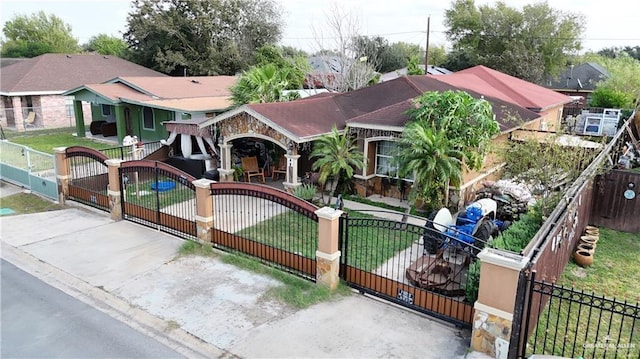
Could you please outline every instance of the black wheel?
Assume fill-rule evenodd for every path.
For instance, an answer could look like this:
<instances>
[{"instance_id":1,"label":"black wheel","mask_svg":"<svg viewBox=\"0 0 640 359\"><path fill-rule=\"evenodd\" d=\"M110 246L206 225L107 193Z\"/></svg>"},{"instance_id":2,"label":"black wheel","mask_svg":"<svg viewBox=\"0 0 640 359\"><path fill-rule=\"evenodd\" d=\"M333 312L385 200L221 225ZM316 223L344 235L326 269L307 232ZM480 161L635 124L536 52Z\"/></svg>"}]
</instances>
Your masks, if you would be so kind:
<instances>
[{"instance_id":1,"label":"black wheel","mask_svg":"<svg viewBox=\"0 0 640 359\"><path fill-rule=\"evenodd\" d=\"M433 226L433 221L437 213L438 212L432 212L428 218L425 224L423 234L424 247L424 251L429 254L435 254L442 245L444 241L444 237L442 233Z\"/></svg>"},{"instance_id":2,"label":"black wheel","mask_svg":"<svg viewBox=\"0 0 640 359\"><path fill-rule=\"evenodd\" d=\"M492 236L496 235L498 231L498 228L494 221L489 220L485 220L478 228L474 234L474 236L476 239L473 244L475 248L474 247L472 251L474 255L477 255L492 238Z\"/></svg>"}]
</instances>

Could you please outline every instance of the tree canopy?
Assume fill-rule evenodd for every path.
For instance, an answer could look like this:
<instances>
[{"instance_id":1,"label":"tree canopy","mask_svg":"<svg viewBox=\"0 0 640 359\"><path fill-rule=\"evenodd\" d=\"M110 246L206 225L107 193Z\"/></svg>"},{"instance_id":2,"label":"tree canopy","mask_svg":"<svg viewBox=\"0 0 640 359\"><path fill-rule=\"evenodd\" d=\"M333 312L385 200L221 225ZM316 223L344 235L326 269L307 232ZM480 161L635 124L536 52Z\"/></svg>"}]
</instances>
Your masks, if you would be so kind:
<instances>
[{"instance_id":1,"label":"tree canopy","mask_svg":"<svg viewBox=\"0 0 640 359\"><path fill-rule=\"evenodd\" d=\"M124 57L125 53L127 49L127 44L121 39L117 37L110 36L106 34L100 34L90 38L88 43L83 46L86 51L92 52L96 52L103 55L112 55L120 57Z\"/></svg>"},{"instance_id":2,"label":"tree canopy","mask_svg":"<svg viewBox=\"0 0 640 359\"><path fill-rule=\"evenodd\" d=\"M447 62L448 69L456 71L462 69L453 65L465 66L481 64L522 79L536 83L541 82L546 75L557 76L565 67L569 55L581 48L580 36L584 29L584 16L576 13L565 12L552 8L545 2L524 6L520 11L500 1L493 6L486 5L476 6L474 0L455 0L445 14L445 23L448 29L446 33L452 44L452 54L454 58Z\"/></svg>"},{"instance_id":3,"label":"tree canopy","mask_svg":"<svg viewBox=\"0 0 640 359\"><path fill-rule=\"evenodd\" d=\"M296 98L296 95L287 95L283 92L289 87L289 80L290 68L277 68L272 62L262 66L255 66L244 72L237 83L231 87L232 99L235 106L251 103L279 102L288 101Z\"/></svg>"},{"instance_id":4,"label":"tree canopy","mask_svg":"<svg viewBox=\"0 0 640 359\"><path fill-rule=\"evenodd\" d=\"M1 55L4 57L34 57L46 53L76 53L80 51L77 38L72 37L71 26L67 24L60 18L54 15L48 15L43 11L27 15L17 15L13 19L6 22L3 31L6 41L2 43Z\"/></svg>"},{"instance_id":5,"label":"tree canopy","mask_svg":"<svg viewBox=\"0 0 640 359\"><path fill-rule=\"evenodd\" d=\"M633 101L640 101L640 61L632 57L623 51L613 58L603 56L593 53L587 53L576 60L583 62L593 62L597 63L606 69L611 74L609 78L597 84L597 88L595 92L590 106L599 107L610 107L603 105L611 105L611 107L633 108L637 104Z\"/></svg>"},{"instance_id":6,"label":"tree canopy","mask_svg":"<svg viewBox=\"0 0 640 359\"><path fill-rule=\"evenodd\" d=\"M234 75L238 72L249 68L254 62L254 50L265 44L277 43L281 35L281 12L278 5L272 0L133 0L132 9L127 19L128 23L124 38L131 50L131 60L141 65L169 74L184 75Z\"/></svg>"}]
</instances>

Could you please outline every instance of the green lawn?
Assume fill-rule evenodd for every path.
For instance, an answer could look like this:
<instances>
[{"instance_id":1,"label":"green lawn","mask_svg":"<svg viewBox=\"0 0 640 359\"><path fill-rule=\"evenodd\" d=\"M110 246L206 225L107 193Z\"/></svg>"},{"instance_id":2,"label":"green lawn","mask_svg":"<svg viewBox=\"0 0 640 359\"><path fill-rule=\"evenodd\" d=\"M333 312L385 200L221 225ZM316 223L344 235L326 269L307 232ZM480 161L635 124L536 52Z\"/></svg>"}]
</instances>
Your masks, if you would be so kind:
<instances>
[{"instance_id":1,"label":"green lawn","mask_svg":"<svg viewBox=\"0 0 640 359\"><path fill-rule=\"evenodd\" d=\"M535 341L536 352L547 354L567 356L580 355L585 348L585 357L628 357L638 357L640 353L640 325L630 317L625 317L607 310L602 310L585 305L579 306L575 302L570 306L567 300L560 301L554 297L545 307L538 323L539 327L530 337L528 345L533 346ZM570 261L557 283L579 292L594 293L599 296L638 306L640 302L640 283L638 274L640 270L640 234L623 233L600 227L600 236L594 256L594 262L591 266L583 268ZM610 349L605 353L604 348L590 348L595 344L621 346L615 350ZM634 348L625 348L630 344L634 344ZM545 332L543 328L550 328ZM607 334L611 340L607 341ZM575 294L578 298L580 293Z\"/></svg>"},{"instance_id":2,"label":"green lawn","mask_svg":"<svg viewBox=\"0 0 640 359\"><path fill-rule=\"evenodd\" d=\"M278 248L292 252L297 252L307 257L314 258L317 247L317 224L306 217L292 211L288 211L235 233L243 237ZM412 234L400 229L386 228L380 228L373 226L354 227L349 229L349 239L347 248L349 265L368 271L374 270L396 254L410 246L416 238ZM350 216L357 218L365 218L372 219L377 217L349 210Z\"/></svg>"},{"instance_id":3,"label":"green lawn","mask_svg":"<svg viewBox=\"0 0 640 359\"><path fill-rule=\"evenodd\" d=\"M16 132L6 133L9 141L13 143L24 145L45 153L54 154L53 148L60 147L83 146L93 148L99 150L116 146L117 145L97 141L86 138L78 137L73 135L74 129L66 128L64 129L46 130L22 132Z\"/></svg>"},{"instance_id":4,"label":"green lawn","mask_svg":"<svg viewBox=\"0 0 640 359\"><path fill-rule=\"evenodd\" d=\"M34 213L58 210L62 208L62 206L51 201L33 194L23 193L18 193L16 194L0 198L0 208L9 208L14 212L13 215Z\"/></svg>"}]
</instances>

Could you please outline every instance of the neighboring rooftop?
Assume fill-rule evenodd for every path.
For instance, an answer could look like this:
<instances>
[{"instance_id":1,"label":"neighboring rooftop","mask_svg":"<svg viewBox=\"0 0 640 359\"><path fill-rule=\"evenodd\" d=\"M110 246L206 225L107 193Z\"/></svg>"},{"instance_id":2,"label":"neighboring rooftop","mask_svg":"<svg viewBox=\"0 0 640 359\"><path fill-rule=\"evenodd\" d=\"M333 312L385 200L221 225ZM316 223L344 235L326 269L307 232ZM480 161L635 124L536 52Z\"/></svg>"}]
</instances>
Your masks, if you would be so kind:
<instances>
[{"instance_id":1,"label":"neighboring rooftop","mask_svg":"<svg viewBox=\"0 0 640 359\"><path fill-rule=\"evenodd\" d=\"M593 62L588 62L575 66L571 65L562 73L556 78L548 78L544 87L558 91L594 91L598 82L605 80L610 77L608 71L598 64Z\"/></svg>"},{"instance_id":2,"label":"neighboring rooftop","mask_svg":"<svg viewBox=\"0 0 640 359\"><path fill-rule=\"evenodd\" d=\"M380 78L380 82L388 81L394 79L398 77L405 76L408 74L408 67L403 68L386 73L382 74ZM429 75L445 75L454 73L446 68L429 65L427 73ZM425 67L424 63L417 66L424 72Z\"/></svg>"},{"instance_id":3,"label":"neighboring rooftop","mask_svg":"<svg viewBox=\"0 0 640 359\"><path fill-rule=\"evenodd\" d=\"M169 77L161 73L114 56L107 56L95 54L44 54L36 57L16 62L2 68L0 84L0 94L8 96L33 93L44 94L60 94L70 89L86 84L92 84L101 83L119 76Z\"/></svg>"}]
</instances>

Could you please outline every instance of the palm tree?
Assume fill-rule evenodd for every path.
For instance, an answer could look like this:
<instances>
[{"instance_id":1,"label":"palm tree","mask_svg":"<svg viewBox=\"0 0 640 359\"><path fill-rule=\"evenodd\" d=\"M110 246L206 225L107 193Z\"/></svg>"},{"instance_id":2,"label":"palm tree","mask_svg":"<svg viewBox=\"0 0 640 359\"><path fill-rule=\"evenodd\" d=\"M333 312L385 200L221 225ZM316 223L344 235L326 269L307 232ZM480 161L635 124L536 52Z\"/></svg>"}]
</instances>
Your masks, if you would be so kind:
<instances>
[{"instance_id":1,"label":"palm tree","mask_svg":"<svg viewBox=\"0 0 640 359\"><path fill-rule=\"evenodd\" d=\"M294 99L290 96L283 94L283 91L289 87L289 73L290 69L286 68L279 69L273 64L267 64L260 67L253 67L249 70L243 73L237 84L231 87L232 98L234 105L238 106L249 103L279 102Z\"/></svg>"},{"instance_id":2,"label":"palm tree","mask_svg":"<svg viewBox=\"0 0 640 359\"><path fill-rule=\"evenodd\" d=\"M435 131L425 121L416 121L408 124L405 128L397 147L396 160L399 166L399 175L403 177L414 176L414 186L419 192L415 194L431 203L437 202L438 195L437 191L442 184L445 190L445 205L448 205L448 190L449 184L458 187L462 180L462 162L464 155L462 151L456 150L443 130Z\"/></svg>"},{"instance_id":3,"label":"palm tree","mask_svg":"<svg viewBox=\"0 0 640 359\"><path fill-rule=\"evenodd\" d=\"M321 136L314 144L314 148L309 158L318 158L313 164L311 169L319 171L319 182L323 188L327 180L331 178L332 182L330 199L332 198L339 182L343 175L349 178L353 177L355 167L360 170L364 165L364 160L363 155L358 149L354 138L349 136L347 127L341 134L334 125L331 133Z\"/></svg>"}]
</instances>

